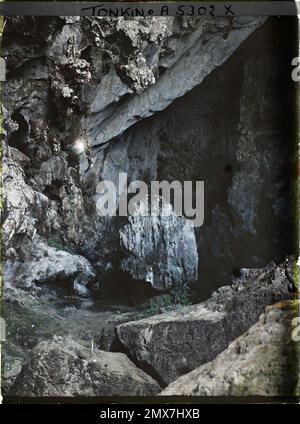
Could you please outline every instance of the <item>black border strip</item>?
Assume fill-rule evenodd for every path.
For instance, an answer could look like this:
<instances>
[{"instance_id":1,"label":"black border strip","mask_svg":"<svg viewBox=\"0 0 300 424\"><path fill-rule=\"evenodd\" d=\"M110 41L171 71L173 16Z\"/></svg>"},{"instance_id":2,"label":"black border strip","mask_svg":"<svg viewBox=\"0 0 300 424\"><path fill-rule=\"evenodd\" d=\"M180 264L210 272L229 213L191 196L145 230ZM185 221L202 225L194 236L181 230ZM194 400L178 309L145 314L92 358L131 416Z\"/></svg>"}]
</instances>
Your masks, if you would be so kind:
<instances>
[{"instance_id":1,"label":"black border strip","mask_svg":"<svg viewBox=\"0 0 300 424\"><path fill-rule=\"evenodd\" d=\"M293 16L297 15L300 8L300 2L288 1L278 1L222 2L146 2L56 2L12 1L14 2L0 2L0 15L13 16L13 15L34 16L103 16L103 17L130 16L134 17L139 16L225 16L231 17L234 16Z\"/></svg>"}]
</instances>

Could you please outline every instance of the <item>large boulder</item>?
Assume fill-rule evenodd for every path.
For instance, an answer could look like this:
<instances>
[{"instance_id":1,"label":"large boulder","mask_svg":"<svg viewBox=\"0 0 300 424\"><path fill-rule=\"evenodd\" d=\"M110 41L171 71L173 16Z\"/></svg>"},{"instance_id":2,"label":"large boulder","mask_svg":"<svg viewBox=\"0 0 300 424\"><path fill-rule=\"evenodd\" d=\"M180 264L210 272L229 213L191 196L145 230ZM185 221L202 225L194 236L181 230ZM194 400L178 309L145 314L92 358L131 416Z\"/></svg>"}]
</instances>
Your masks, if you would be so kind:
<instances>
[{"instance_id":1,"label":"large boulder","mask_svg":"<svg viewBox=\"0 0 300 424\"><path fill-rule=\"evenodd\" d=\"M214 293L210 299L202 303L185 307L177 311L164 313L134 322L125 323L117 328L118 338L135 360L141 365L152 369L155 374L159 376L162 384L168 384L180 376L213 359L220 353L227 348L229 343L242 334L252 325L256 322L267 306L281 300L289 298L293 277L290 271L292 259L278 266L271 264L266 268L255 270L243 270L241 277L231 286L224 286Z\"/></svg>"},{"instance_id":2,"label":"large boulder","mask_svg":"<svg viewBox=\"0 0 300 424\"><path fill-rule=\"evenodd\" d=\"M67 338L63 338L56 336L52 340L39 343L31 352L28 359L24 363L21 371L10 390L9 395L18 396L38 396L42 397L51 396L90 396L141 396L157 394L160 390L158 383L132 363L125 354L107 352L96 350L92 351Z\"/></svg>"},{"instance_id":3,"label":"large boulder","mask_svg":"<svg viewBox=\"0 0 300 424\"><path fill-rule=\"evenodd\" d=\"M228 348L213 361L199 367L170 384L161 394L165 396L173 395L190 396L287 396L296 395L295 390L298 378L298 364L296 343L292 341L292 329L291 324L298 306L292 301L283 301L267 308L266 313L261 316L258 323L253 326L244 334L231 343Z\"/></svg>"},{"instance_id":4,"label":"large boulder","mask_svg":"<svg viewBox=\"0 0 300 424\"><path fill-rule=\"evenodd\" d=\"M49 246L44 243L35 236L36 244L34 245L30 244L27 248L28 262L20 262L13 259L7 259L5 266L6 286L15 286L29 289L33 288L37 285L41 285L47 283L56 283L59 285L68 285L78 294L85 297L89 295L88 284L92 282L96 276L94 269L86 258L82 256L72 254L64 250L59 246L60 250Z\"/></svg>"}]
</instances>

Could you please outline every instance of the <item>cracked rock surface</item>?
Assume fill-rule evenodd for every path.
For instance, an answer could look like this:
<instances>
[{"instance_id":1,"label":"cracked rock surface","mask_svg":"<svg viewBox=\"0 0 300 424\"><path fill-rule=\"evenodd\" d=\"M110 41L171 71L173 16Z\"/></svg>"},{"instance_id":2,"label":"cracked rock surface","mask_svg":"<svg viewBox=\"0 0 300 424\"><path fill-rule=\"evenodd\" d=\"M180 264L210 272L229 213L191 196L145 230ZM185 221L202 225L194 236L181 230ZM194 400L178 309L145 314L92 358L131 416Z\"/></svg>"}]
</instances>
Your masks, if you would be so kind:
<instances>
[{"instance_id":1,"label":"cracked rock surface","mask_svg":"<svg viewBox=\"0 0 300 424\"><path fill-rule=\"evenodd\" d=\"M162 215L158 214L151 216L130 216L126 225L120 229L120 233L121 245L127 257L121 261L121 269L130 272L135 279L149 282L154 289L165 291L177 285L196 281L198 276L198 259L197 248L193 225L190 221L181 216L177 216L172 209L172 205L163 201L162 210ZM141 202L140 208L148 207L147 200ZM155 201L153 205L155 208Z\"/></svg>"},{"instance_id":2,"label":"cracked rock surface","mask_svg":"<svg viewBox=\"0 0 300 424\"><path fill-rule=\"evenodd\" d=\"M10 395L25 396L70 396L74 397L85 396L137 396L154 395L161 389L156 381L139 369L123 353L115 353L96 350L92 352L71 340L56 337L52 340L41 342L32 350L28 359L24 364L10 391Z\"/></svg>"},{"instance_id":3,"label":"cracked rock surface","mask_svg":"<svg viewBox=\"0 0 300 424\"><path fill-rule=\"evenodd\" d=\"M299 373L298 364L298 347L296 342L292 340L292 321L299 307L298 303L291 301L282 301L267 308L266 312L260 316L259 321L244 334L231 343L227 349L210 362L197 368L190 373L179 378L162 391L160 395L165 396L175 395L182 396L295 396Z\"/></svg>"},{"instance_id":4,"label":"cracked rock surface","mask_svg":"<svg viewBox=\"0 0 300 424\"><path fill-rule=\"evenodd\" d=\"M255 323L268 305L291 297L291 283L287 272L288 262L279 266L272 264L263 269L253 270L232 285L222 287L203 303L184 307L178 311L164 313L137 321L126 323L117 327L117 334L119 339L131 356L140 364L146 364L159 376L164 384L168 384L189 371L200 365L212 360L221 352L226 349L229 343L244 332Z\"/></svg>"},{"instance_id":5,"label":"cracked rock surface","mask_svg":"<svg viewBox=\"0 0 300 424\"><path fill-rule=\"evenodd\" d=\"M3 88L4 137L3 142L3 208L1 218L4 247L5 318L8 323L4 365L4 390L33 396L66 395L86 396L155 394L177 378L208 362L215 361L235 338L246 332L259 318L266 306L291 297L296 285L293 274L295 249L290 235L293 230L293 149L289 141L294 135L291 125L294 109L288 52L284 37L288 27L279 18L243 17L209 19L159 17L126 19L78 17L7 17L2 40L2 55L7 58L7 79ZM152 181L205 181L204 225L194 228L189 216L118 216L100 217L96 207L101 195L97 188L104 179L116 185L117 205L123 189L118 184L120 173L127 173L128 184L139 179L150 189ZM220 379L220 390L230 390ZM171 199L167 208L174 210L174 203Z\"/></svg>"}]
</instances>

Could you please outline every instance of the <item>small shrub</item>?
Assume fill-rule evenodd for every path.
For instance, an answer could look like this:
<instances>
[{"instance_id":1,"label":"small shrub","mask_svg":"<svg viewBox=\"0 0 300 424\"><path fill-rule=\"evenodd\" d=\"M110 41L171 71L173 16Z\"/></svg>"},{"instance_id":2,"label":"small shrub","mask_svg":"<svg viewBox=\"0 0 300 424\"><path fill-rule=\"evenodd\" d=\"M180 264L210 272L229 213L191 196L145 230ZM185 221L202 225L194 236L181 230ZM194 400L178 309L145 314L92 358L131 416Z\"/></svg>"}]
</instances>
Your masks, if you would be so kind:
<instances>
[{"instance_id":1,"label":"small shrub","mask_svg":"<svg viewBox=\"0 0 300 424\"><path fill-rule=\"evenodd\" d=\"M148 306L142 314L142 317L146 317L150 316L155 315L169 311L175 310L181 307L191 305L192 303L190 300L189 289L187 284L178 284L173 288L172 288L168 294L159 295L152 298L148 301Z\"/></svg>"}]
</instances>

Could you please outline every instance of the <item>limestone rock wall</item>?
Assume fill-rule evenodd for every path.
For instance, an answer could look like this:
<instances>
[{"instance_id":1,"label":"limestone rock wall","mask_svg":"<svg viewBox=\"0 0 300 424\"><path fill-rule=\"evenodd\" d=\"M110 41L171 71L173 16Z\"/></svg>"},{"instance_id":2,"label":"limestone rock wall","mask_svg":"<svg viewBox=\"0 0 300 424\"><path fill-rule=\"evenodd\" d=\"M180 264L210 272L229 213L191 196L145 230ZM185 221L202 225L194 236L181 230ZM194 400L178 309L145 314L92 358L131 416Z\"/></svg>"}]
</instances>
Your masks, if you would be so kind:
<instances>
[{"instance_id":1,"label":"limestone rock wall","mask_svg":"<svg viewBox=\"0 0 300 424\"><path fill-rule=\"evenodd\" d=\"M200 180L205 182L205 221L201 228L188 230L186 241L178 244L182 230L188 223L172 227L178 252L170 252L172 243L161 239L159 248L152 246L146 230L141 241L145 244L148 258L161 252L157 270L164 269L165 258L171 257L174 278L154 272L151 284L157 290L167 290L179 279L192 283L201 296L206 297L212 289L223 284L234 269L246 266L263 266L272 259L280 259L292 250L287 235L291 226L290 161L290 148L286 146L291 136L283 110L289 115L292 106L289 100L284 61L278 52L281 40L280 23L275 19L253 18L187 19L171 18L121 19L63 17L59 18L12 17L7 19L2 44L3 55L7 56L7 81L4 88L3 112L5 116L4 175L4 204L3 225L7 264L5 268L7 282L14 284L17 265L21 263L23 276L25 263L40 270L48 255L41 258L40 246L47 244L43 252L66 252L77 262L89 261L89 274L95 277L87 279L82 267L71 273L70 282L77 292L85 295L104 284L121 281L126 270L133 279L149 281L149 270L143 270L145 256L138 257L128 245L124 251L124 234L135 233L138 220L115 217L100 218L96 210L97 184L105 178L117 183L119 172L127 172L129 182L138 178L149 184L151 180ZM37 285L48 279L43 275L36 275L29 285ZM188 254L183 252L188 243ZM78 286L75 280L85 282ZM49 270L49 280L54 278Z\"/></svg>"}]
</instances>

